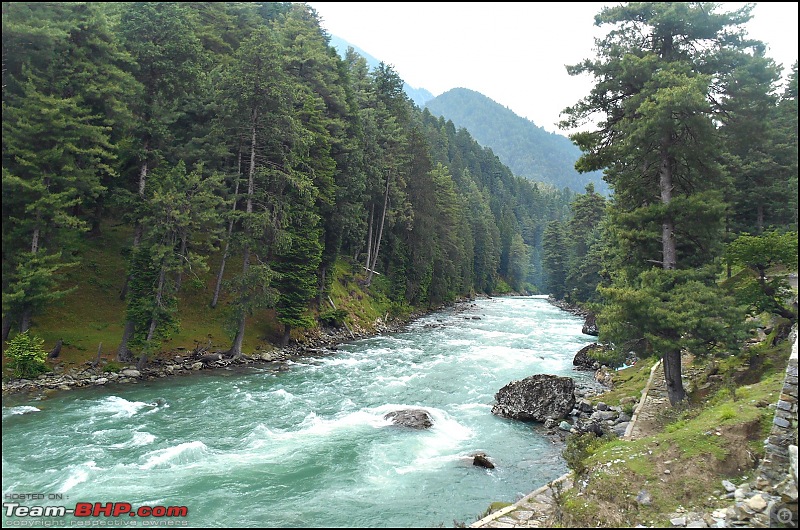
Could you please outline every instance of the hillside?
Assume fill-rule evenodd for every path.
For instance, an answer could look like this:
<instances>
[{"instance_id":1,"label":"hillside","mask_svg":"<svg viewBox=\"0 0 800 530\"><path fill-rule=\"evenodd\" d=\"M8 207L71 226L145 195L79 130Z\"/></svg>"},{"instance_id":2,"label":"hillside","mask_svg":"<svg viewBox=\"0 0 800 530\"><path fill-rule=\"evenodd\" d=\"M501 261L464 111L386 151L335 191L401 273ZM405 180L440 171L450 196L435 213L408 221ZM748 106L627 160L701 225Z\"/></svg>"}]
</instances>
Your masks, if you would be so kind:
<instances>
[{"instance_id":1,"label":"hillside","mask_svg":"<svg viewBox=\"0 0 800 530\"><path fill-rule=\"evenodd\" d=\"M362 49L336 36L332 35L330 39L330 45L335 48L340 57L345 58L348 47L352 47L355 51L364 58L371 69L375 68L379 65L380 61ZM418 107L423 108L426 102L434 98L433 94L425 88L415 88L404 82L403 89L406 94Z\"/></svg>"},{"instance_id":2,"label":"hillside","mask_svg":"<svg viewBox=\"0 0 800 530\"><path fill-rule=\"evenodd\" d=\"M606 195L609 189L600 172L581 174L574 169L575 162L581 154L579 149L566 137L549 132L478 92L464 88L454 88L428 101L425 106L431 113L452 121L458 127L467 129L480 144L491 149L515 174L534 181L548 183L559 189L566 187L579 194L584 191L586 184L593 183L597 192Z\"/></svg>"}]
</instances>

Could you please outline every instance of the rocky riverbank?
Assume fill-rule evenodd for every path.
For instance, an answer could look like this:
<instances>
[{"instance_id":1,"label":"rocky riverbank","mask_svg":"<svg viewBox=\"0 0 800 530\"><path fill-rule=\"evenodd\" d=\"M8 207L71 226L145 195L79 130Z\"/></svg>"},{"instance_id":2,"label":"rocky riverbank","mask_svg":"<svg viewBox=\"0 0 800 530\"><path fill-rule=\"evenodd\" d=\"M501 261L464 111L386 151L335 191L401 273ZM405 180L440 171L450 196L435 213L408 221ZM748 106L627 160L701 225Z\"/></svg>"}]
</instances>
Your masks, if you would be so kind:
<instances>
[{"instance_id":1,"label":"rocky riverbank","mask_svg":"<svg viewBox=\"0 0 800 530\"><path fill-rule=\"evenodd\" d=\"M226 357L222 351L216 351L209 348L197 348L191 351L164 353L150 360L141 368L131 363L112 370L107 369L109 362L102 360L96 363L89 361L80 366L66 368L58 362L52 371L41 375L34 379L14 379L2 382L2 395L26 393L35 398L61 391L67 391L79 388L105 386L120 384L131 384L168 377L189 375L206 370L233 369L255 366L271 368L277 371L286 369L286 361L299 358L334 354L339 345L351 341L403 330L408 324L432 311L414 311L405 318L389 319L379 318L368 327L359 325L342 328L318 328L307 333L302 342L285 347L266 350L259 350L236 359ZM465 311L473 307L472 300L464 299L452 304L456 311Z\"/></svg>"}]
</instances>

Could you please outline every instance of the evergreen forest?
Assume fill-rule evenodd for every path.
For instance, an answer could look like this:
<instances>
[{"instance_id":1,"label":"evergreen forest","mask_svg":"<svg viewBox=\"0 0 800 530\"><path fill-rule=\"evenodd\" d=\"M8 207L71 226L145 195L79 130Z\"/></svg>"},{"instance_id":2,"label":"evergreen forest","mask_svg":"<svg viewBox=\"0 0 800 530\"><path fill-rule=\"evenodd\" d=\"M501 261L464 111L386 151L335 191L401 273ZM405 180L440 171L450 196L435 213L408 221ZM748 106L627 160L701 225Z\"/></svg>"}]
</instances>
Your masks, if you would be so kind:
<instances>
[{"instance_id":1,"label":"evergreen forest","mask_svg":"<svg viewBox=\"0 0 800 530\"><path fill-rule=\"evenodd\" d=\"M254 324L266 315L276 322L280 344L322 322L342 325L348 315L328 303L335 278L345 276L385 303L392 316L439 306L478 293L536 292L546 284L542 266L542 238L548 222L567 222L573 192L542 187L514 174L466 131L417 107L403 91L404 81L385 63L372 68L351 49L344 59L337 54L314 9L302 3L171 2L65 3L7 2L3 4L3 342L30 329L47 335L48 318L70 298L100 284L102 299L85 297L80 312L106 306L99 328L121 330L105 344L122 363L152 355L181 328L182 316L199 308L224 323L229 356L239 357Z\"/></svg>"},{"instance_id":2,"label":"evergreen forest","mask_svg":"<svg viewBox=\"0 0 800 530\"><path fill-rule=\"evenodd\" d=\"M515 174L466 130L415 105L403 91L404 81L384 62L373 68L353 49L340 58L314 9L303 3L171 2L3 2L2 280L4 342L31 329L45 334L48 314L91 281L96 268L119 262L103 290L122 303L107 304L106 319L119 334L107 345L123 363L153 355L181 328L182 316L199 309L225 322L226 353L239 358L260 317L271 315L282 344L322 323L340 325L350 316L329 298L341 278L347 277L372 297L380 298L393 316L441 306L475 294L543 292L596 313L601 341L619 350L662 356L672 403L686 397L680 381L681 352L735 352L749 331L747 317L765 312L796 322L797 307L788 303L785 273L797 270L797 62L785 73L742 28L754 5L726 13L707 3L629 3L602 9L595 22L611 29L596 45L596 56L566 67L571 75L592 75L595 88L563 113L565 131L596 122L597 126L569 136L581 153L576 170L603 173L604 189L588 184L582 194L532 181ZM113 232L114 250L88 260L89 249L106 246Z\"/></svg>"}]
</instances>

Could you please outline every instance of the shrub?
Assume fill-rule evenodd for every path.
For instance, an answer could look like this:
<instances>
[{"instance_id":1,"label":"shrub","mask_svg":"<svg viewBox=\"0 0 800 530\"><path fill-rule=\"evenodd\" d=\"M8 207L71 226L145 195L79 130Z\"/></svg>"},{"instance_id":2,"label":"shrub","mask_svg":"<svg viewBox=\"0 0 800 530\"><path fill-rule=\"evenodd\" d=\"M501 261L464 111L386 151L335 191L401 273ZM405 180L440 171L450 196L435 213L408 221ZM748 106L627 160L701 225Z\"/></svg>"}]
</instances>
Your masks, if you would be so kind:
<instances>
[{"instance_id":1,"label":"shrub","mask_svg":"<svg viewBox=\"0 0 800 530\"><path fill-rule=\"evenodd\" d=\"M332 327L340 327L344 324L344 320L348 315L347 311L340 309L330 309L319 314L319 319L324 325Z\"/></svg>"},{"instance_id":2,"label":"shrub","mask_svg":"<svg viewBox=\"0 0 800 530\"><path fill-rule=\"evenodd\" d=\"M587 353L587 356L591 359L597 361L600 365L604 365L615 369L620 367L625 363L626 357L625 353L620 349L614 349L602 346L598 346L590 349Z\"/></svg>"},{"instance_id":3,"label":"shrub","mask_svg":"<svg viewBox=\"0 0 800 530\"><path fill-rule=\"evenodd\" d=\"M5 355L9 361L8 365L13 371L14 377L23 378L31 378L47 371L45 362L47 354L42 347L44 340L36 336L29 335L28 331L16 335L9 343L5 353Z\"/></svg>"},{"instance_id":4,"label":"shrub","mask_svg":"<svg viewBox=\"0 0 800 530\"><path fill-rule=\"evenodd\" d=\"M562 456L570 469L575 472L576 476L582 476L588 469L586 461L599 447L606 443L607 439L597 436L591 432L577 434L569 434L566 439L566 445L562 452Z\"/></svg>"}]
</instances>

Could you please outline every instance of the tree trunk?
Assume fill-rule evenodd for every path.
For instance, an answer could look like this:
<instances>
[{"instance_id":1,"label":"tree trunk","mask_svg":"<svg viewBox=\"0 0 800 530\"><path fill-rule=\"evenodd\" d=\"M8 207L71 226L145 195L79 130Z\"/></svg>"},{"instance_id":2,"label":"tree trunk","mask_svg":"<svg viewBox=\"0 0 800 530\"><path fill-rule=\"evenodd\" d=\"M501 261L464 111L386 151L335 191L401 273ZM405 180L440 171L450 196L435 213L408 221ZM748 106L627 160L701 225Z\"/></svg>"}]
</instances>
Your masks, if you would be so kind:
<instances>
[{"instance_id":1,"label":"tree trunk","mask_svg":"<svg viewBox=\"0 0 800 530\"><path fill-rule=\"evenodd\" d=\"M140 198L144 198L144 194L146 185L146 181L148 173L148 162L147 160L148 146L146 142L144 146L145 155L145 159L140 168L138 187L138 193Z\"/></svg>"},{"instance_id":2,"label":"tree trunk","mask_svg":"<svg viewBox=\"0 0 800 530\"><path fill-rule=\"evenodd\" d=\"M30 307L26 307L23 311L20 321L20 332L23 333L30 328L31 324L32 311Z\"/></svg>"},{"instance_id":3,"label":"tree trunk","mask_svg":"<svg viewBox=\"0 0 800 530\"><path fill-rule=\"evenodd\" d=\"M40 230L37 222L37 226L34 229L32 237L31 246L31 254L37 254L39 248ZM39 217L37 213L37 221Z\"/></svg>"},{"instance_id":4,"label":"tree trunk","mask_svg":"<svg viewBox=\"0 0 800 530\"><path fill-rule=\"evenodd\" d=\"M292 329L290 325L288 324L284 324L284 332L281 343L281 346L284 347L288 346L290 339L291 329Z\"/></svg>"},{"instance_id":5,"label":"tree trunk","mask_svg":"<svg viewBox=\"0 0 800 530\"><path fill-rule=\"evenodd\" d=\"M126 320L125 327L124 327L122 339L117 351L117 360L121 362L128 362L132 360L132 353L128 347L128 343L134 334L135 326L134 322L131 320Z\"/></svg>"},{"instance_id":6,"label":"tree trunk","mask_svg":"<svg viewBox=\"0 0 800 530\"><path fill-rule=\"evenodd\" d=\"M253 109L251 128L251 140L250 163L248 171L248 187L246 203L246 214L252 214L252 201L254 193L255 158L256 144L256 129L257 109ZM235 359L242 357L242 346L245 330L247 311L242 307L239 318L239 326L231 348L229 351L230 355ZM245 245L243 255L243 276L246 276L249 268L249 259L250 253L248 245Z\"/></svg>"},{"instance_id":7,"label":"tree trunk","mask_svg":"<svg viewBox=\"0 0 800 530\"><path fill-rule=\"evenodd\" d=\"M2 339L4 343L8 341L8 339L12 325L12 320L10 316L6 315L2 317Z\"/></svg>"},{"instance_id":8,"label":"tree trunk","mask_svg":"<svg viewBox=\"0 0 800 530\"><path fill-rule=\"evenodd\" d=\"M757 207L757 234L763 234L764 224L764 205L760 202Z\"/></svg>"},{"instance_id":9,"label":"tree trunk","mask_svg":"<svg viewBox=\"0 0 800 530\"><path fill-rule=\"evenodd\" d=\"M670 143L669 138L664 138L662 142L660 174L660 179L659 183L661 199L662 204L666 207L671 202L673 189L672 164L672 158L669 154L668 150ZM673 270L676 266L676 243L674 229L674 221L669 213L662 222L662 265L664 270Z\"/></svg>"},{"instance_id":10,"label":"tree trunk","mask_svg":"<svg viewBox=\"0 0 800 530\"><path fill-rule=\"evenodd\" d=\"M48 358L52 359L57 358L60 354L61 348L62 350L63 340L59 339L56 344L54 348L49 352L48 357Z\"/></svg>"},{"instance_id":11,"label":"tree trunk","mask_svg":"<svg viewBox=\"0 0 800 530\"><path fill-rule=\"evenodd\" d=\"M218 302L222 282L226 263L228 256L234 223L233 215L229 222L225 244L219 271L218 272L214 293L210 307L215 308ZM232 212L236 211L240 181L241 170L242 152L240 148L238 158L238 169L234 193Z\"/></svg>"},{"instance_id":12,"label":"tree trunk","mask_svg":"<svg viewBox=\"0 0 800 530\"><path fill-rule=\"evenodd\" d=\"M93 361L91 365L93 368L99 365L101 359L102 349L102 342L100 342L98 346L98 348L96 356L94 361Z\"/></svg>"},{"instance_id":13,"label":"tree trunk","mask_svg":"<svg viewBox=\"0 0 800 530\"><path fill-rule=\"evenodd\" d=\"M681 367L681 351L671 350L664 353L663 362L664 373L668 396L670 402L673 407L686 398L686 393L682 384Z\"/></svg>"},{"instance_id":14,"label":"tree trunk","mask_svg":"<svg viewBox=\"0 0 800 530\"><path fill-rule=\"evenodd\" d=\"M148 142L145 142L144 148L145 154L145 160L140 167L138 186L138 194L141 200L144 200L144 194L146 186L146 182L148 173L148 169L147 154L149 153ZM140 244L143 228L137 220L132 247L132 252L136 250ZM128 287L132 277L132 272L129 272L125 279L123 286L120 291L120 300L124 300L127 294Z\"/></svg>"},{"instance_id":15,"label":"tree trunk","mask_svg":"<svg viewBox=\"0 0 800 530\"><path fill-rule=\"evenodd\" d=\"M187 241L188 235L184 229L181 238L181 247L179 253L179 255L182 261L186 261ZM183 270L183 263L180 269L179 267L178 273L176 278L175 291L179 293L181 286L182 282Z\"/></svg>"},{"instance_id":16,"label":"tree trunk","mask_svg":"<svg viewBox=\"0 0 800 530\"><path fill-rule=\"evenodd\" d=\"M316 298L317 306L321 308L322 304L322 298L325 287L327 275L327 271L328 265L322 265L320 269L320 281L317 296Z\"/></svg>"},{"instance_id":17,"label":"tree trunk","mask_svg":"<svg viewBox=\"0 0 800 530\"><path fill-rule=\"evenodd\" d=\"M371 281L377 262L385 221L388 205L390 177L390 173L387 171L386 187L384 200L384 204L379 231L377 237L374 255L371 266L369 268L367 280L366 284L367 286L371 285Z\"/></svg>"},{"instance_id":18,"label":"tree trunk","mask_svg":"<svg viewBox=\"0 0 800 530\"><path fill-rule=\"evenodd\" d=\"M136 223L133 242L132 245L132 254L137 249L140 243L143 230L142 225L137 221ZM125 300L129 286L133 274L130 270L125 279L119 295L120 300Z\"/></svg>"},{"instance_id":19,"label":"tree trunk","mask_svg":"<svg viewBox=\"0 0 800 530\"><path fill-rule=\"evenodd\" d=\"M158 322L158 311L162 305L164 287L165 281L166 269L162 264L159 276L159 280L156 295L155 305L151 317L150 324L147 336L145 341L150 342L154 335Z\"/></svg>"},{"instance_id":20,"label":"tree trunk","mask_svg":"<svg viewBox=\"0 0 800 530\"><path fill-rule=\"evenodd\" d=\"M221 263L218 273L214 292L210 306L212 309L216 307L218 301L227 258L229 250L229 246L233 222L231 221L229 225L228 237L226 240Z\"/></svg>"},{"instance_id":21,"label":"tree trunk","mask_svg":"<svg viewBox=\"0 0 800 530\"><path fill-rule=\"evenodd\" d=\"M367 242L367 254L365 264L365 270L369 275L369 271L371 263L373 224L374 216L374 203L370 207L370 215L368 227Z\"/></svg>"}]
</instances>

